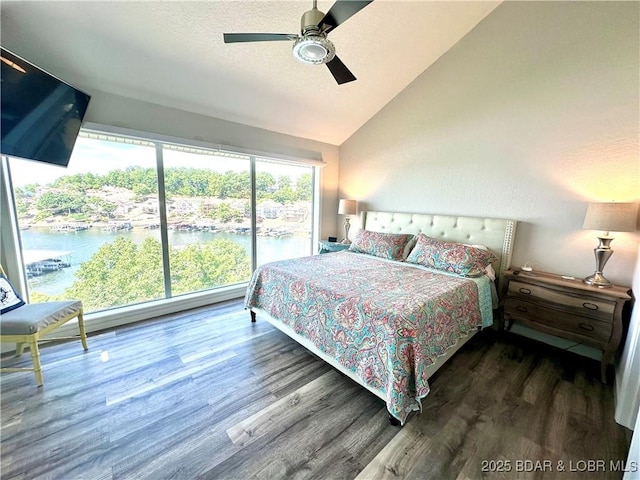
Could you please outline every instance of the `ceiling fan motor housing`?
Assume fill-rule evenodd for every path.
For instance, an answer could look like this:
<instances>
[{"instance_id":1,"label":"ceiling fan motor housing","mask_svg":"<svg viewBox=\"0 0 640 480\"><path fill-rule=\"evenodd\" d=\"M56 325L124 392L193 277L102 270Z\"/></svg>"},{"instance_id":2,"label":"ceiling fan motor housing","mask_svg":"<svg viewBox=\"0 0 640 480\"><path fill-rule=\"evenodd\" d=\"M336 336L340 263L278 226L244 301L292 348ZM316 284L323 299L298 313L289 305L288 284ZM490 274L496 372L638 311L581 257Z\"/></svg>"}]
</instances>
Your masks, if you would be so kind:
<instances>
[{"instance_id":1,"label":"ceiling fan motor housing","mask_svg":"<svg viewBox=\"0 0 640 480\"><path fill-rule=\"evenodd\" d=\"M301 29L302 35L306 35L307 31L312 29L318 31L319 31L319 24L322 20L324 18L325 14L317 9L318 8L314 8L302 14L301 21Z\"/></svg>"},{"instance_id":2,"label":"ceiling fan motor housing","mask_svg":"<svg viewBox=\"0 0 640 480\"><path fill-rule=\"evenodd\" d=\"M302 62L310 64L323 64L332 60L335 55L335 47L332 42L327 39L325 33L321 32L319 24L324 17L324 13L315 8L302 14L301 23L301 28L302 36L294 42L293 51L294 57Z\"/></svg>"}]
</instances>

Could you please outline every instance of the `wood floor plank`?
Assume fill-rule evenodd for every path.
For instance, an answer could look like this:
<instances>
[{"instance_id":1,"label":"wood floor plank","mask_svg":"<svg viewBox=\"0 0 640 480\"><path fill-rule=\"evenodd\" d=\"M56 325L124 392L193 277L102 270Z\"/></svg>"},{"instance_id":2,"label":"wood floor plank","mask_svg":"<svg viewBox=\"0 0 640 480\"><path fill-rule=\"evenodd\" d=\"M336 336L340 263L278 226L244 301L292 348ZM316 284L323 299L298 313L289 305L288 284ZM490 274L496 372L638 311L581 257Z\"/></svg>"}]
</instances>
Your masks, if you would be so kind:
<instances>
[{"instance_id":1,"label":"wood floor plank","mask_svg":"<svg viewBox=\"0 0 640 480\"><path fill-rule=\"evenodd\" d=\"M340 377L336 371L330 371L308 383L303 387L273 403L270 407L259 412L227 429L227 433L233 444L245 446L274 430L281 429L283 425L287 425L289 416L295 415L295 410L300 409L308 411L317 400L332 394L339 385L336 380Z\"/></svg>"},{"instance_id":2,"label":"wood floor plank","mask_svg":"<svg viewBox=\"0 0 640 480\"><path fill-rule=\"evenodd\" d=\"M630 438L629 432L615 423L613 388L598 381L598 363L513 335L478 334L430 379L431 393L424 399L422 411L411 415L404 429L389 425L385 402L335 370L264 321L252 322L241 301L230 301L90 335L88 352L83 352L78 341L47 344L41 351L46 386L37 389L32 373L11 373L0 376L0 466L2 479L136 479L357 479L544 479L620 478L619 472L602 472L602 476L585 476L584 472L559 472L482 470L487 460L565 462L592 459L625 460ZM3 363L30 365L28 352L20 359L3 358Z\"/></svg>"},{"instance_id":3,"label":"wood floor plank","mask_svg":"<svg viewBox=\"0 0 640 480\"><path fill-rule=\"evenodd\" d=\"M114 405L145 393L151 390L162 387L195 374L201 371L209 369L219 364L227 362L236 355L232 352L228 353L213 359L184 368L168 374L157 377L141 382L132 388L127 388L126 391L119 395L106 397L106 406Z\"/></svg>"},{"instance_id":4,"label":"wood floor plank","mask_svg":"<svg viewBox=\"0 0 640 480\"><path fill-rule=\"evenodd\" d=\"M262 437L242 448L227 460L206 472L203 478L250 478L262 471L277 459L281 460L286 467L286 476L299 476L306 471L310 471L308 465L313 463L322 449L331 449L337 438L349 427L355 416L353 411L359 408L359 401L363 395L371 394L352 382L337 390L334 395L320 398L313 406L313 410L294 409L295 415L290 416L288 428L278 432L272 437Z\"/></svg>"},{"instance_id":5,"label":"wood floor plank","mask_svg":"<svg viewBox=\"0 0 640 480\"><path fill-rule=\"evenodd\" d=\"M417 458L425 454L429 447L430 439L425 437L420 429L413 423L408 423L387 445L360 473L356 478L358 480L379 480L405 478L405 476L410 469L410 464Z\"/></svg>"},{"instance_id":6,"label":"wood floor plank","mask_svg":"<svg viewBox=\"0 0 640 480\"><path fill-rule=\"evenodd\" d=\"M387 422L388 414L386 406L382 400L372 394L366 397L367 403L363 403L357 419L339 440L341 446L345 449L364 466L373 460L377 454L387 444L393 439L398 432L397 427L392 426Z\"/></svg>"}]
</instances>

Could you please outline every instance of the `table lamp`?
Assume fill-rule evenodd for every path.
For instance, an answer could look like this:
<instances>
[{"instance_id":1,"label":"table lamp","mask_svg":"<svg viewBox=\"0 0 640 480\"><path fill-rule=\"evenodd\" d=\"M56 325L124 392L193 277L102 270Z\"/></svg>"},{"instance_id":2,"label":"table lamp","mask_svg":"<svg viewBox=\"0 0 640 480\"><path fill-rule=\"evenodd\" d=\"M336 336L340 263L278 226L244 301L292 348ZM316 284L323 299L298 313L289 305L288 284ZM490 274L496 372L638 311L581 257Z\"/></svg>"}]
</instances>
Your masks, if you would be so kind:
<instances>
[{"instance_id":1,"label":"table lamp","mask_svg":"<svg viewBox=\"0 0 640 480\"><path fill-rule=\"evenodd\" d=\"M341 243L344 244L350 244L351 240L348 238L350 227L350 215L356 214L357 208L357 204L356 200L340 199L339 202L338 214L345 215L344 227L345 231L345 237Z\"/></svg>"},{"instance_id":2,"label":"table lamp","mask_svg":"<svg viewBox=\"0 0 640 480\"><path fill-rule=\"evenodd\" d=\"M610 231L619 232L635 231L637 220L637 204L633 203L592 203L588 206L583 225L583 229L599 230L604 232L602 235L598 236L599 244L594 250L596 262L596 271L591 275L583 279L585 283L599 287L610 287L614 284L603 276L603 270L608 260L613 253L610 245L614 238L610 236Z\"/></svg>"}]
</instances>

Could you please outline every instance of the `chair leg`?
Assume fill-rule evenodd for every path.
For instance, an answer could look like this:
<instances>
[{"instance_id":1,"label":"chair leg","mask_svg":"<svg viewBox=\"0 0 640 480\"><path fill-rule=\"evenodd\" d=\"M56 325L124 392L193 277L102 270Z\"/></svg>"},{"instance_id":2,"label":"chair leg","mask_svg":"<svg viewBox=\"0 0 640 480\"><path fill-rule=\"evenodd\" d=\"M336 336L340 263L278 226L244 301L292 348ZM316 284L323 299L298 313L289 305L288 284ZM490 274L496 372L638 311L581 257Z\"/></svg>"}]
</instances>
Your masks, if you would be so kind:
<instances>
[{"instance_id":1,"label":"chair leg","mask_svg":"<svg viewBox=\"0 0 640 480\"><path fill-rule=\"evenodd\" d=\"M16 343L16 350L15 355L16 357L20 357L24 352L25 343L23 342L18 342L20 343Z\"/></svg>"},{"instance_id":2,"label":"chair leg","mask_svg":"<svg viewBox=\"0 0 640 480\"><path fill-rule=\"evenodd\" d=\"M84 349L86 352L88 349L86 334L84 321L83 316L83 311L81 310L78 316L78 323L80 334L81 341Z\"/></svg>"},{"instance_id":3,"label":"chair leg","mask_svg":"<svg viewBox=\"0 0 640 480\"><path fill-rule=\"evenodd\" d=\"M37 341L35 338L29 341L29 346L33 364L33 366L38 386L43 386L43 378L40 360L40 355Z\"/></svg>"}]
</instances>

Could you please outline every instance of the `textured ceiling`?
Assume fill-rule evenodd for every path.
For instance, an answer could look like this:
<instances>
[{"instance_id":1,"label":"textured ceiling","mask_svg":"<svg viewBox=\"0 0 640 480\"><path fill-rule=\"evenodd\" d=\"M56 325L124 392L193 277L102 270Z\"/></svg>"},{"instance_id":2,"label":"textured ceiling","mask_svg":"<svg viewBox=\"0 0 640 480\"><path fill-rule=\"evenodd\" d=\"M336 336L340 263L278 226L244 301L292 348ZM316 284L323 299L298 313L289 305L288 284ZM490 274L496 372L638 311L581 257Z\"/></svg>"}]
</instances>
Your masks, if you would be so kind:
<instances>
[{"instance_id":1,"label":"textured ceiling","mask_svg":"<svg viewBox=\"0 0 640 480\"><path fill-rule=\"evenodd\" d=\"M339 56L358 79L354 82L338 86L325 65L313 66L300 63L291 54L292 42L272 42L223 44L223 33L244 32L299 33L301 15L312 6L312 1L230 1L226 0L191 2L163 1L142 2L58 1L32 2L3 0L1 4L2 46L88 92L101 91L336 145L342 143L496 7L500 2L426 1L376 0L329 34ZM318 0L318 8L326 13L334 1Z\"/></svg>"}]
</instances>

